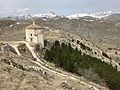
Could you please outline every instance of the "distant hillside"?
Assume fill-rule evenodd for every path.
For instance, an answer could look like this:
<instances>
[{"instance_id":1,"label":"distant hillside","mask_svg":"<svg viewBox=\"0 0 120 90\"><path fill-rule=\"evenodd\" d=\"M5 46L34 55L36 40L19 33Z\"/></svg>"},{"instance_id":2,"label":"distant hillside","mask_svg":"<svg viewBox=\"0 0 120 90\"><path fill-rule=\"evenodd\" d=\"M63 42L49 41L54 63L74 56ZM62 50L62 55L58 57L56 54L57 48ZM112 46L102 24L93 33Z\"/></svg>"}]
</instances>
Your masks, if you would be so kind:
<instances>
[{"instance_id":1,"label":"distant hillside","mask_svg":"<svg viewBox=\"0 0 120 90\"><path fill-rule=\"evenodd\" d=\"M4 27L9 26L15 23L15 21L11 20L0 20L0 27Z\"/></svg>"}]
</instances>

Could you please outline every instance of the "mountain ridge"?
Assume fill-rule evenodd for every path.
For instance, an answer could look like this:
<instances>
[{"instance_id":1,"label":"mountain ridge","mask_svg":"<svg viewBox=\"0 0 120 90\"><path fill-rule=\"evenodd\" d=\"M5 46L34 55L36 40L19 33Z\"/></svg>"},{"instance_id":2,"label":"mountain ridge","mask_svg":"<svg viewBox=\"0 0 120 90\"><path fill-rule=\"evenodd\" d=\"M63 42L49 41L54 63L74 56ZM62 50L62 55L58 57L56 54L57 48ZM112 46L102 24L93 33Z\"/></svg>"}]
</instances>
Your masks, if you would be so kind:
<instances>
[{"instance_id":1,"label":"mountain ridge","mask_svg":"<svg viewBox=\"0 0 120 90\"><path fill-rule=\"evenodd\" d=\"M77 19L87 17L92 17L97 19L101 19L109 17L113 15L120 14L119 12L107 11L102 11L104 12L90 13L79 13L68 15L63 15L57 14L53 12L43 13L29 14L24 12L18 15L5 16L1 16L1 19L6 19L7 18L8 20L8 16L10 19L10 16L13 20L16 19L25 19L25 20L33 18L53 18L58 17L63 18L64 17L70 19Z\"/></svg>"}]
</instances>

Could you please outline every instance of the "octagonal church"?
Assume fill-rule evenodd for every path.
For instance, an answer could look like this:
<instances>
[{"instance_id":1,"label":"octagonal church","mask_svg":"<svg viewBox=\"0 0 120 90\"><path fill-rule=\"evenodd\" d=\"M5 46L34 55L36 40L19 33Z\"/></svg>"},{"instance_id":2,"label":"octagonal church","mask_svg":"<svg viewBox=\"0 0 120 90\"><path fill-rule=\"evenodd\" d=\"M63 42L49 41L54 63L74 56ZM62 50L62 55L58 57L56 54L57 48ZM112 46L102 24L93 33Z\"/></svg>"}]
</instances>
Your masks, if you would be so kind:
<instances>
[{"instance_id":1,"label":"octagonal church","mask_svg":"<svg viewBox=\"0 0 120 90\"><path fill-rule=\"evenodd\" d=\"M30 44L32 46L37 45L35 44L39 44L42 49L44 46L44 39L42 31L43 28L41 26L37 25L36 25L35 21L32 22L34 23L26 27L26 42Z\"/></svg>"}]
</instances>

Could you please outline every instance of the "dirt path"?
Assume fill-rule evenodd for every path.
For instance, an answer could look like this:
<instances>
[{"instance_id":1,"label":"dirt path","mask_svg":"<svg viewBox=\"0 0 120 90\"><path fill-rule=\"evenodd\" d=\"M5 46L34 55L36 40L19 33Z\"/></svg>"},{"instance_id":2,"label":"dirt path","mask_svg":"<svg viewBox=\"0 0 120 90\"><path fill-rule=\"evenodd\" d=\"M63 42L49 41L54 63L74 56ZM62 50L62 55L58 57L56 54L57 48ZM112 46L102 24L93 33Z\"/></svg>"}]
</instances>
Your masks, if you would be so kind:
<instances>
[{"instance_id":1,"label":"dirt path","mask_svg":"<svg viewBox=\"0 0 120 90\"><path fill-rule=\"evenodd\" d=\"M93 87L94 89L95 90L110 90L105 87L103 87L97 84L90 82L81 80L80 77L75 76L68 73L63 72L65 71L58 70L54 70L53 67L49 66L41 61L37 56L35 52L34 51L34 50L29 44L24 41L20 41L14 42L16 41L6 42L3 41L1 42L0 43L5 43L12 44L12 45L16 51L17 53L18 51L17 50L19 49L16 49L16 44L22 43L26 44L26 45L32 54L35 59L36 57L36 61L31 61L38 65L45 70L52 73L65 77L68 77L74 80L78 81L85 86L89 87L89 88ZM19 52L18 55L20 55Z\"/></svg>"}]
</instances>

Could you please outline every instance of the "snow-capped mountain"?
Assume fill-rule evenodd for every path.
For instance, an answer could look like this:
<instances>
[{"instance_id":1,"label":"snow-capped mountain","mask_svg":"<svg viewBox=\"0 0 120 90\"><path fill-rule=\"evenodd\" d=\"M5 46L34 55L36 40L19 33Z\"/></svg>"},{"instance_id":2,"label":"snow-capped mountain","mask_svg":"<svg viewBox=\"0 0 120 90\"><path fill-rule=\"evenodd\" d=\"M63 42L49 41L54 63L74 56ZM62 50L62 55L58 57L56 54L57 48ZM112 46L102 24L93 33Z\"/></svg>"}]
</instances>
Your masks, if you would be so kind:
<instances>
[{"instance_id":1,"label":"snow-capped mountain","mask_svg":"<svg viewBox=\"0 0 120 90\"><path fill-rule=\"evenodd\" d=\"M32 17L39 18L53 18L57 16L54 12L49 12L51 13L43 14L36 14L32 15Z\"/></svg>"},{"instance_id":2,"label":"snow-capped mountain","mask_svg":"<svg viewBox=\"0 0 120 90\"><path fill-rule=\"evenodd\" d=\"M22 14L14 16L1 17L1 19L3 19L6 20L4 19L9 20L26 20L31 18L33 17L29 14Z\"/></svg>"},{"instance_id":3,"label":"snow-capped mountain","mask_svg":"<svg viewBox=\"0 0 120 90\"><path fill-rule=\"evenodd\" d=\"M29 14L20 14L21 15L15 17L18 17L20 19L25 19L26 20L31 18L33 17Z\"/></svg>"},{"instance_id":4,"label":"snow-capped mountain","mask_svg":"<svg viewBox=\"0 0 120 90\"><path fill-rule=\"evenodd\" d=\"M42 13L40 14L41 13L33 14L34 12L33 10L33 13L31 13L32 11L28 8L19 8L17 9L6 9L0 10L0 14L1 18L6 19L9 17L9 18L16 19L24 19L37 18L53 18L57 16L60 16L58 15L57 15L53 12L51 12L43 14Z\"/></svg>"},{"instance_id":5,"label":"snow-capped mountain","mask_svg":"<svg viewBox=\"0 0 120 90\"><path fill-rule=\"evenodd\" d=\"M85 13L80 13L67 16L66 17L70 19L79 19L80 17L91 16L89 17L99 18L100 19L108 16L112 14L112 11L106 11L108 12L103 11L105 12L92 13L89 14Z\"/></svg>"},{"instance_id":6,"label":"snow-capped mountain","mask_svg":"<svg viewBox=\"0 0 120 90\"><path fill-rule=\"evenodd\" d=\"M55 14L56 13L51 12L50 13L42 14L35 14L31 15L29 14L22 14L14 16L1 17L1 18L6 19L18 20L19 19L25 20L35 18L44 18L42 19L47 18L45 19L49 18L53 18L57 16L60 16Z\"/></svg>"}]
</instances>

